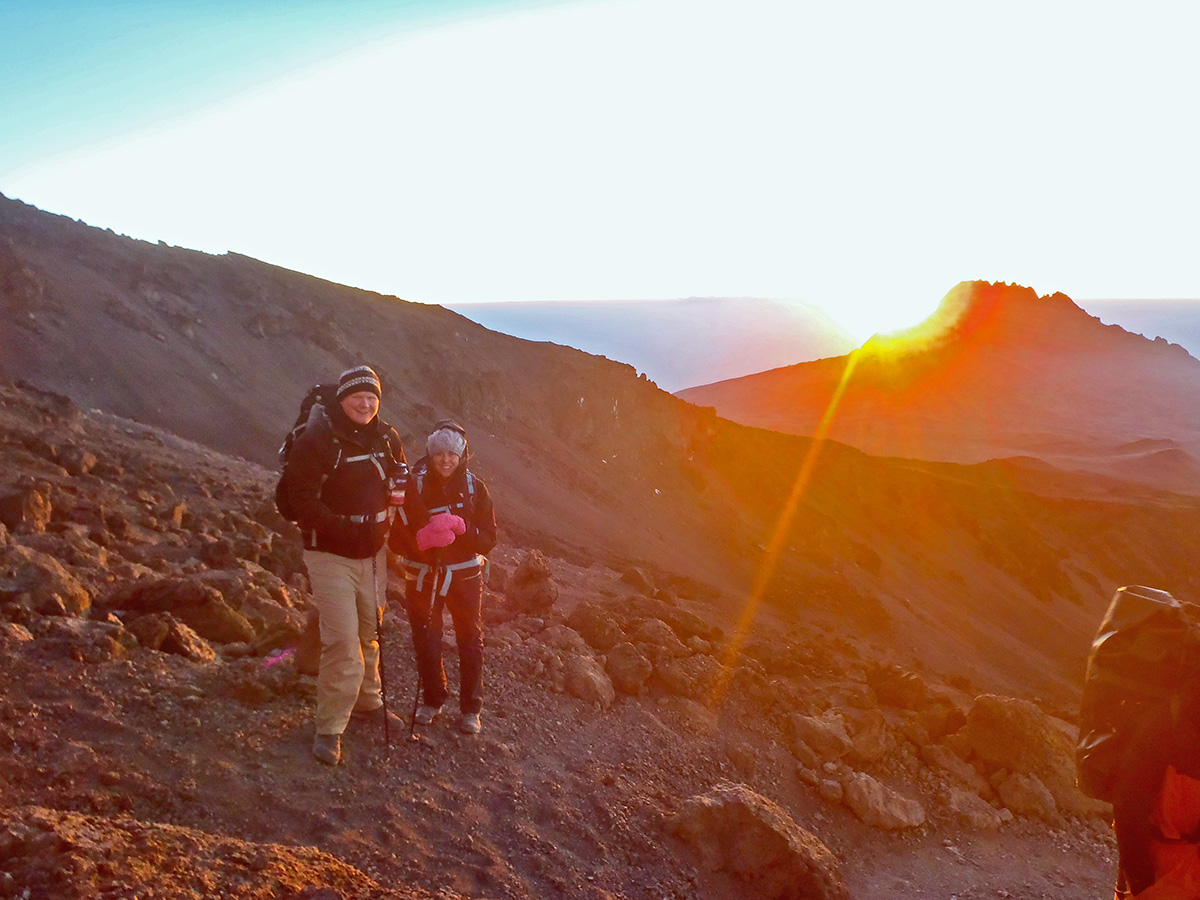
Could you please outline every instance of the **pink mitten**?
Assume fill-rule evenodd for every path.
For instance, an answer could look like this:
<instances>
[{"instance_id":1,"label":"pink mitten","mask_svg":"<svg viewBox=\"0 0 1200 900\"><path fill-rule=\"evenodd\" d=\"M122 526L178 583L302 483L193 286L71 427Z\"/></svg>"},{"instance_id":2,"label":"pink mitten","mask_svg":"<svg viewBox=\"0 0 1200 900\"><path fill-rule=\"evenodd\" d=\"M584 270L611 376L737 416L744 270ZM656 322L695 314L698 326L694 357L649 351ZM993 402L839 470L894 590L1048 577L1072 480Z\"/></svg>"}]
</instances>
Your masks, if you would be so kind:
<instances>
[{"instance_id":1,"label":"pink mitten","mask_svg":"<svg viewBox=\"0 0 1200 900\"><path fill-rule=\"evenodd\" d=\"M455 536L453 532L440 526L436 518L417 531L417 542L419 550L426 550L436 547L445 547L452 543Z\"/></svg>"},{"instance_id":2,"label":"pink mitten","mask_svg":"<svg viewBox=\"0 0 1200 900\"><path fill-rule=\"evenodd\" d=\"M466 527L465 522L460 516L449 513L439 513L431 518L430 523L438 523L438 527L447 531L451 531L455 534L461 534L465 533Z\"/></svg>"}]
</instances>

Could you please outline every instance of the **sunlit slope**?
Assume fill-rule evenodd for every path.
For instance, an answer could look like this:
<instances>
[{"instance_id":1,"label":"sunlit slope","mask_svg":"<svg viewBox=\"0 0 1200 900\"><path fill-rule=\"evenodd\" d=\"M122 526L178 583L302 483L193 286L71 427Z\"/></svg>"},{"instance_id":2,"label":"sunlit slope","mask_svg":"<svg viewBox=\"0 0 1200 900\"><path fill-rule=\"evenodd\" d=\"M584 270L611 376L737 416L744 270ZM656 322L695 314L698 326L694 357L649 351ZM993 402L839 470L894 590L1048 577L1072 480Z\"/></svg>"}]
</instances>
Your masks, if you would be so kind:
<instances>
[{"instance_id":1,"label":"sunlit slope","mask_svg":"<svg viewBox=\"0 0 1200 900\"><path fill-rule=\"evenodd\" d=\"M895 335L875 337L849 356L801 364L682 391L678 395L736 421L789 433L813 434L843 378L847 381L834 415L830 436L875 454L970 463L1005 456L1037 456L1064 467L1109 472L1165 487L1188 489L1200 483L1192 449L1200 439L1200 363L1179 346L1147 339L1089 316L1063 294L1044 296L1014 284L962 283L946 295L936 313L918 327Z\"/></svg>"}]
</instances>

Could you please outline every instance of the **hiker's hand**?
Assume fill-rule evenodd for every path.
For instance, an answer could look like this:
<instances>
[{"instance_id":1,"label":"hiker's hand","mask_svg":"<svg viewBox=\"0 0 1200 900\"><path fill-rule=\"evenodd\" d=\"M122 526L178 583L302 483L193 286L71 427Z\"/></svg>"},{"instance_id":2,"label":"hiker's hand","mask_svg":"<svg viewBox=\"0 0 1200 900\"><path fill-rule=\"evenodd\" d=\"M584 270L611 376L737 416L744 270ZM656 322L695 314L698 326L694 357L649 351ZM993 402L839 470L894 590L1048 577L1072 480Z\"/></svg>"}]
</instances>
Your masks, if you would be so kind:
<instances>
[{"instance_id":1,"label":"hiker's hand","mask_svg":"<svg viewBox=\"0 0 1200 900\"><path fill-rule=\"evenodd\" d=\"M462 517L454 514L446 514L448 525L451 531L458 535L464 534L466 530L466 523Z\"/></svg>"},{"instance_id":2,"label":"hiker's hand","mask_svg":"<svg viewBox=\"0 0 1200 900\"><path fill-rule=\"evenodd\" d=\"M416 532L417 543L420 550L449 546L455 539L454 533L437 521L436 517Z\"/></svg>"}]
</instances>

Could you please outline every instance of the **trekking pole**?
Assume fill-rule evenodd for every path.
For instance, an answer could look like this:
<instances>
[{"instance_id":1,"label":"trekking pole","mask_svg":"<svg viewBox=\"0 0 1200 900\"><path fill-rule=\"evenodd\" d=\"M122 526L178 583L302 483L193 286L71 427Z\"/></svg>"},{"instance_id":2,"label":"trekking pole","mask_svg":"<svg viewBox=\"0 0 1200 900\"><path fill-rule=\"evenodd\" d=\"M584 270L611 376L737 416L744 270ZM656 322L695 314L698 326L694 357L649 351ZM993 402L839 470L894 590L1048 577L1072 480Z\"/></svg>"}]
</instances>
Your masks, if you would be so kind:
<instances>
[{"instance_id":1,"label":"trekking pole","mask_svg":"<svg viewBox=\"0 0 1200 900\"><path fill-rule=\"evenodd\" d=\"M379 604L378 589L378 576L377 567L378 553L372 559L373 588L376 613L376 640L378 651L378 664L380 680L380 690L382 703L385 743L386 750L390 751L390 726L387 702L384 656L382 639L383 621L383 610Z\"/></svg>"},{"instance_id":2,"label":"trekking pole","mask_svg":"<svg viewBox=\"0 0 1200 900\"><path fill-rule=\"evenodd\" d=\"M420 663L417 659L417 677L416 686L410 718L410 731L409 740L415 742L419 741L420 737L415 733L415 719L422 688L422 680L420 670Z\"/></svg>"}]
</instances>

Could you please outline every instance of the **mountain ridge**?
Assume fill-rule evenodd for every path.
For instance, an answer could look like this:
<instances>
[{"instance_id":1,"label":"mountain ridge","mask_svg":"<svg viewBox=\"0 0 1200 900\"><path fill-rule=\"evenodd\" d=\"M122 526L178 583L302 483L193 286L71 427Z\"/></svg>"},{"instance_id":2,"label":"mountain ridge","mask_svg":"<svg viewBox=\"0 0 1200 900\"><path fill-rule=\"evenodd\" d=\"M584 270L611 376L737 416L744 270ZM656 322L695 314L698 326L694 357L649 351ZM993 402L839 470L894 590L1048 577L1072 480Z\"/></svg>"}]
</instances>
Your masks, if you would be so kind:
<instances>
[{"instance_id":1,"label":"mountain ridge","mask_svg":"<svg viewBox=\"0 0 1200 900\"><path fill-rule=\"evenodd\" d=\"M829 436L876 454L972 463L995 457L1033 455L1057 464L1114 474L1170 489L1196 491L1200 486L1195 472L1183 476L1156 472L1152 461L1116 472L1099 461L1115 447L1153 438L1171 439L1193 456L1200 443L1200 381L1200 362L1178 345L1133 334L1085 313L1062 293L1040 297L1028 287L968 281L951 291L931 318L907 331L873 338L848 356L808 363L678 392L680 396L736 421L796 434L814 434L844 376L848 379L839 397ZM1056 441L1093 445L1093 452L1052 454L1044 448Z\"/></svg>"}]
</instances>

